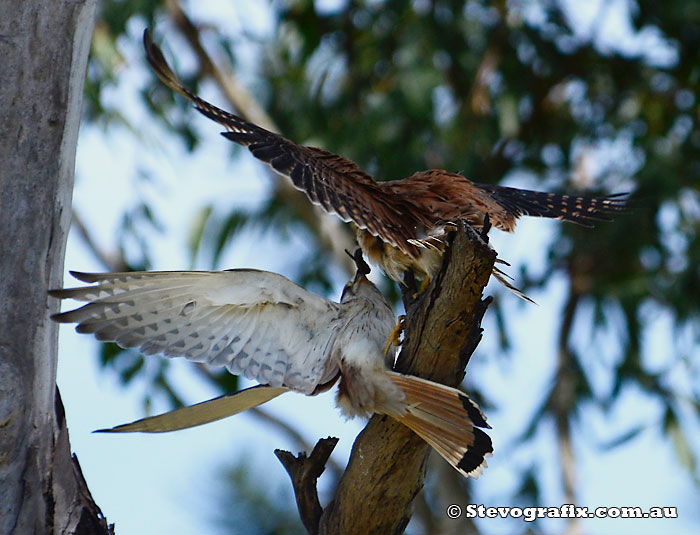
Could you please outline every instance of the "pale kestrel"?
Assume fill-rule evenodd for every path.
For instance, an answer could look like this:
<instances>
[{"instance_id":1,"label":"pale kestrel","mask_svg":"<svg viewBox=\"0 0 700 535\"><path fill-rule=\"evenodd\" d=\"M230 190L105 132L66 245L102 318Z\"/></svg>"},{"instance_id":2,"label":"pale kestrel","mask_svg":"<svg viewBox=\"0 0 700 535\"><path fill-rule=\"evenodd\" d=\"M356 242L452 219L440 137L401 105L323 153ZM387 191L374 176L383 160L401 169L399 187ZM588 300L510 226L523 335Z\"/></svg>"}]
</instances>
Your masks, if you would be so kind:
<instances>
[{"instance_id":1,"label":"pale kestrel","mask_svg":"<svg viewBox=\"0 0 700 535\"><path fill-rule=\"evenodd\" d=\"M89 302L81 308L51 316L56 322L77 324L77 332L94 334L99 340L112 341L124 348L138 348L143 354L162 354L221 367L264 385L109 430L120 432L161 432L195 426L229 416L265 402L291 389L310 396L326 390L339 380L336 401L345 417L368 416L373 413L389 415L413 430L463 475L478 477L492 452L491 439L479 427L489 427L479 407L458 389L391 371L396 349L384 351L395 324L394 311L374 285L364 276L369 270L357 252L358 275L344 289L340 303L312 294L280 275L251 269L239 269L226 271L138 272L93 274L72 272L79 280L97 285L51 291L51 296Z\"/></svg>"},{"instance_id":2,"label":"pale kestrel","mask_svg":"<svg viewBox=\"0 0 700 535\"><path fill-rule=\"evenodd\" d=\"M198 111L226 128L225 137L248 148L254 156L271 166L277 172L290 178L295 187L305 193L311 202L355 225L358 242L365 254L392 279L402 283L406 271L410 270L419 277L434 277L439 270L445 245L444 238L457 222L465 221L477 228L481 228L487 215L492 225L506 232L513 232L518 217L525 215L560 219L591 227L591 220L610 221L612 215L625 211L625 200L620 194L603 197L571 196L476 183L458 174L440 170L421 171L401 180L378 182L352 161L321 149L300 145L208 103L183 86L146 30L144 37L146 56L154 71L166 86L193 102ZM496 268L494 273L498 279L512 289Z\"/></svg>"}]
</instances>

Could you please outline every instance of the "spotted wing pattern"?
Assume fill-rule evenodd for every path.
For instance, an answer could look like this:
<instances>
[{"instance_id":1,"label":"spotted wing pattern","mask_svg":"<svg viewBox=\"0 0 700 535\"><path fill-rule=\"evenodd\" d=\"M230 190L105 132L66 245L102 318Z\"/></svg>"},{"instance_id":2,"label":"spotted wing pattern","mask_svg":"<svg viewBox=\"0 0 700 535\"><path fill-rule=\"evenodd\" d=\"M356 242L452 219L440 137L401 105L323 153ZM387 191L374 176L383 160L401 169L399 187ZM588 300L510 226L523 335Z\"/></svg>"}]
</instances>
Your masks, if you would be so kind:
<instances>
[{"instance_id":1,"label":"spotted wing pattern","mask_svg":"<svg viewBox=\"0 0 700 535\"><path fill-rule=\"evenodd\" d=\"M228 368L229 372L275 387L286 387L308 394L337 375L339 367L329 359L338 327L343 321L343 305L312 294L280 275L254 270L231 270L215 272L141 272L94 274L71 272L80 281L98 284L81 288L52 290L51 296L89 302L86 306L53 317L57 322L78 323L76 330L82 333L93 333L99 340L112 341L125 348L135 347L145 354L162 354Z\"/></svg>"},{"instance_id":2,"label":"spotted wing pattern","mask_svg":"<svg viewBox=\"0 0 700 535\"><path fill-rule=\"evenodd\" d=\"M295 187L304 192L313 203L319 205L328 212L336 214L346 222L351 221L358 226L408 254L416 255L416 247L409 242L424 228L423 216L409 205L389 196L370 175L361 170L355 163L338 155L316 148L299 145L280 135L269 131L221 109L203 100L183 85L168 65L160 49L154 44L147 29L143 36L146 56L155 73L166 86L190 100L198 111L226 128L225 137L248 148L253 155L284 176L290 178Z\"/></svg>"}]
</instances>

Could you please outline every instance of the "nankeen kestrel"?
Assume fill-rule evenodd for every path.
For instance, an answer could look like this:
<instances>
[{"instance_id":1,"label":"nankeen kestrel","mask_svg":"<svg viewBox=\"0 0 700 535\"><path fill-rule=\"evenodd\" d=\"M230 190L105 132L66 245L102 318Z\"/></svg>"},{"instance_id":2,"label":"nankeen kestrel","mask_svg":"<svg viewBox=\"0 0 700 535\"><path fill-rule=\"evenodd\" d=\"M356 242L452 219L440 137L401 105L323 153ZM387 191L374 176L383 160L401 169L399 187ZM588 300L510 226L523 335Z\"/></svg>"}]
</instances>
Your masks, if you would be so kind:
<instances>
[{"instance_id":1,"label":"nankeen kestrel","mask_svg":"<svg viewBox=\"0 0 700 535\"><path fill-rule=\"evenodd\" d=\"M226 128L225 137L248 148L255 157L266 163L279 173L290 178L295 187L305 193L311 202L355 225L358 242L364 253L392 279L401 282L409 269L419 277L434 277L440 267L447 232L459 221L465 221L477 228L481 228L487 215L492 225L506 232L513 232L518 218L525 215L565 220L585 226L592 226L591 221L610 221L613 215L624 211L626 200L619 194L602 197L573 196L533 191L473 182L458 174L442 170L421 171L401 180L378 182L352 161L322 149L300 145L278 134L269 131L208 103L183 86L146 30L144 37L146 56L154 71L166 86L193 102L198 111ZM496 268L494 273L498 279L513 290Z\"/></svg>"},{"instance_id":2,"label":"nankeen kestrel","mask_svg":"<svg viewBox=\"0 0 700 535\"><path fill-rule=\"evenodd\" d=\"M389 415L413 430L463 475L478 477L492 452L491 439L479 427L489 427L479 407L459 390L438 383L391 371L396 351L388 343L395 324L394 311L374 285L364 276L369 270L358 251L354 257L359 268L355 277L345 288L340 303L312 294L280 275L258 270L105 273L101 274L72 273L79 280L97 285L51 291L51 296L89 302L81 308L55 315L51 318L61 323L77 323L77 332L94 334L99 340L115 342L123 348L138 348L143 354L161 354L227 368L230 372L262 383L256 387L108 430L116 432L163 432L200 425L246 410L291 390L311 395L323 392L339 381L336 400L341 411L346 417L365 416L376 413Z\"/></svg>"}]
</instances>

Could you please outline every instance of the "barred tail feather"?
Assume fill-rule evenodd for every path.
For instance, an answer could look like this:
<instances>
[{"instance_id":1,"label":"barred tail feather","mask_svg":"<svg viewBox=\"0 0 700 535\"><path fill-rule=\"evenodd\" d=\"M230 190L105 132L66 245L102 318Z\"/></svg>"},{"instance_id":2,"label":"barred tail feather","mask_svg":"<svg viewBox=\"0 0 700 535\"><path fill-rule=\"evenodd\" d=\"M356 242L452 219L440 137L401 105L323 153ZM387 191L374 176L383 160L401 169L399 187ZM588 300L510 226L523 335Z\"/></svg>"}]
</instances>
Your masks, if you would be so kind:
<instances>
[{"instance_id":1,"label":"barred tail feather","mask_svg":"<svg viewBox=\"0 0 700 535\"><path fill-rule=\"evenodd\" d=\"M463 475L478 478L487 464L485 458L492 455L493 449L490 437L478 427L490 428L479 406L462 392L454 388L416 377L389 372L390 379L405 393L407 408L405 414L392 416L412 430L430 445L448 462Z\"/></svg>"}]
</instances>

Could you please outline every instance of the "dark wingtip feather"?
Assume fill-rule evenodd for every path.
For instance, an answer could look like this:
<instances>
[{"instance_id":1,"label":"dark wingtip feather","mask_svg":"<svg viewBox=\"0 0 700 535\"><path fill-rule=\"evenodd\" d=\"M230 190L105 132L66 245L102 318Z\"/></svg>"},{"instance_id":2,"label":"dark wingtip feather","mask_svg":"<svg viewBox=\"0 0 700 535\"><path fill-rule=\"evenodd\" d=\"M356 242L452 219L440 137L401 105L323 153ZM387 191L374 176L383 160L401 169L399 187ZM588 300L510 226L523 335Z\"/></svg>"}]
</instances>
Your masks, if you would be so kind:
<instances>
[{"instance_id":1,"label":"dark wingtip feather","mask_svg":"<svg viewBox=\"0 0 700 535\"><path fill-rule=\"evenodd\" d=\"M106 278L113 274L103 273L94 273L74 271L69 271L70 275L79 280L83 282L93 283Z\"/></svg>"},{"instance_id":2,"label":"dark wingtip feather","mask_svg":"<svg viewBox=\"0 0 700 535\"><path fill-rule=\"evenodd\" d=\"M84 288L56 288L54 289L49 289L48 294L53 297L61 299L72 298L75 292L84 290ZM101 278L105 278L105 274L89 273L74 271L69 271L70 275L81 281L90 283L97 282Z\"/></svg>"},{"instance_id":3,"label":"dark wingtip feather","mask_svg":"<svg viewBox=\"0 0 700 535\"><path fill-rule=\"evenodd\" d=\"M132 424L123 424L110 428L106 428L94 430L93 429L92 433L105 433L103 434L112 433L122 433L131 432L127 429L122 429L127 427Z\"/></svg>"},{"instance_id":4,"label":"dark wingtip feather","mask_svg":"<svg viewBox=\"0 0 700 535\"><path fill-rule=\"evenodd\" d=\"M69 321L65 319L65 313L55 313L50 316L50 319L55 322L60 323L69 323Z\"/></svg>"},{"instance_id":5,"label":"dark wingtip feather","mask_svg":"<svg viewBox=\"0 0 700 535\"><path fill-rule=\"evenodd\" d=\"M173 74L160 48L156 45L152 39L150 30L146 28L143 35L143 43L146 54L146 58L157 76L168 85L171 85L166 81L169 81Z\"/></svg>"},{"instance_id":6,"label":"dark wingtip feather","mask_svg":"<svg viewBox=\"0 0 700 535\"><path fill-rule=\"evenodd\" d=\"M143 41L144 47L147 51L149 49L153 42L152 43L151 32L150 30L147 26L144 30L143 35Z\"/></svg>"},{"instance_id":7,"label":"dark wingtip feather","mask_svg":"<svg viewBox=\"0 0 700 535\"><path fill-rule=\"evenodd\" d=\"M62 299L70 297L70 289L60 288L56 289L52 289L48 290L48 294L52 297Z\"/></svg>"}]
</instances>

